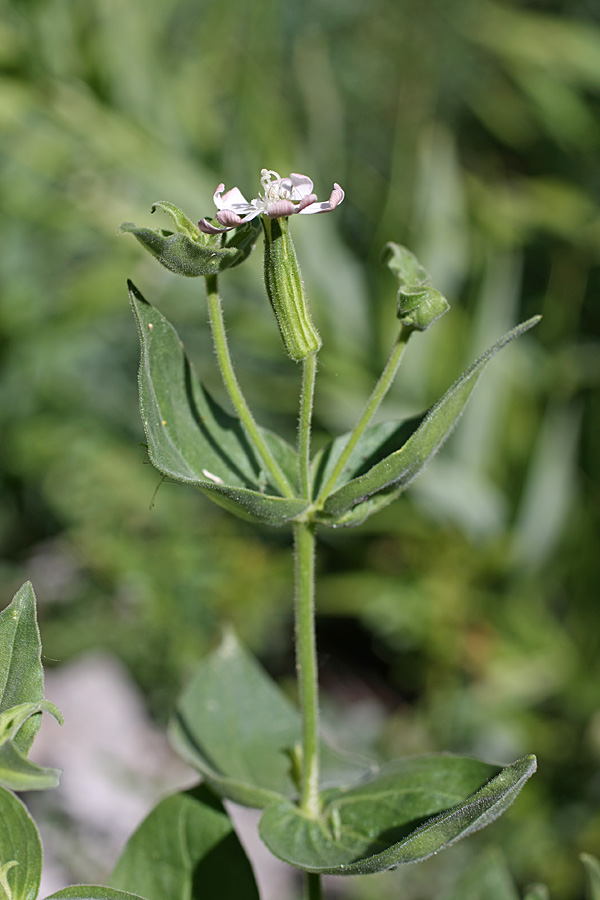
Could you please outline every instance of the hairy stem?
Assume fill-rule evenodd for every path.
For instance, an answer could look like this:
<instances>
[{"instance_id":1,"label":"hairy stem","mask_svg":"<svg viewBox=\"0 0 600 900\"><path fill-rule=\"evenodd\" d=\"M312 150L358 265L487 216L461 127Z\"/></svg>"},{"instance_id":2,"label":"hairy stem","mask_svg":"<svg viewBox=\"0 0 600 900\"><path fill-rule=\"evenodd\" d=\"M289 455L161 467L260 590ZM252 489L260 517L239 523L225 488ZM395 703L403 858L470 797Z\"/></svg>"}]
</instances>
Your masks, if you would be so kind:
<instances>
[{"instance_id":1,"label":"hairy stem","mask_svg":"<svg viewBox=\"0 0 600 900\"><path fill-rule=\"evenodd\" d=\"M295 496L295 492L271 452L259 430L238 383L230 356L217 281L217 276L207 276L206 281L209 315L215 349L223 380L232 403L248 435L266 467L283 496L290 498Z\"/></svg>"},{"instance_id":2,"label":"hairy stem","mask_svg":"<svg viewBox=\"0 0 600 900\"><path fill-rule=\"evenodd\" d=\"M317 354L313 353L303 360L302 386L298 427L299 484L302 496L307 499L311 499L310 470L310 447L311 427L313 403L317 364Z\"/></svg>"},{"instance_id":3,"label":"hairy stem","mask_svg":"<svg viewBox=\"0 0 600 900\"><path fill-rule=\"evenodd\" d=\"M306 883L307 889L307 900L322 900L321 877L318 873L307 873L307 879Z\"/></svg>"},{"instance_id":4,"label":"hairy stem","mask_svg":"<svg viewBox=\"0 0 600 900\"><path fill-rule=\"evenodd\" d=\"M295 563L295 610L296 662L299 696L302 719L302 776L300 806L307 815L316 818L320 811L319 788L319 752L318 729L319 718L318 675L316 649L314 601L315 525L310 522L294 522Z\"/></svg>"},{"instance_id":5,"label":"hairy stem","mask_svg":"<svg viewBox=\"0 0 600 900\"><path fill-rule=\"evenodd\" d=\"M398 369L411 333L413 329L408 326L402 326L391 352L385 367L368 401L361 417L350 436L345 448L341 454L333 471L322 489L316 501L317 505L324 501L333 489L351 454L392 384Z\"/></svg>"}]
</instances>

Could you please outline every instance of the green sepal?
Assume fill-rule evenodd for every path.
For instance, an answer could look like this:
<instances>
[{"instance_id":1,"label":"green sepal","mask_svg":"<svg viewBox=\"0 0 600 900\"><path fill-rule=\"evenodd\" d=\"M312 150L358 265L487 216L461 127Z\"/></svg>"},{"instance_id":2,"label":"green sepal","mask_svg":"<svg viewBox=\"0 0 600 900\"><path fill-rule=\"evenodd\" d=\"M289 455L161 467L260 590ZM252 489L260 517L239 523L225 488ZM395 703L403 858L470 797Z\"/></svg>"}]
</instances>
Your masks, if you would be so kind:
<instances>
[{"instance_id":1,"label":"green sepal","mask_svg":"<svg viewBox=\"0 0 600 900\"><path fill-rule=\"evenodd\" d=\"M117 232L133 234L143 247L171 272L189 277L217 275L228 268L238 265L245 260L253 249L260 231L260 225L252 221L230 233L219 235L206 235L177 207L166 201L157 201L151 207L152 214L159 208L171 217L175 231L156 228L139 227L130 222L122 223Z\"/></svg>"},{"instance_id":2,"label":"green sepal","mask_svg":"<svg viewBox=\"0 0 600 900\"><path fill-rule=\"evenodd\" d=\"M211 500L242 518L272 525L280 525L300 515L309 504L305 500L281 497L264 472L259 455L238 418L230 415L221 408L198 380L177 333L164 316L147 302L133 284L129 282L130 298L138 326L141 346L139 377L140 407L151 461L158 470L170 478L197 486ZM297 458L295 449L271 432L261 428L261 433L275 459L293 485L297 477Z\"/></svg>"},{"instance_id":3,"label":"green sepal","mask_svg":"<svg viewBox=\"0 0 600 900\"><path fill-rule=\"evenodd\" d=\"M42 849L40 837L35 824L23 803L12 792L0 787L0 900L36 900L39 889L42 867Z\"/></svg>"},{"instance_id":4,"label":"green sepal","mask_svg":"<svg viewBox=\"0 0 600 900\"><path fill-rule=\"evenodd\" d=\"M359 875L379 872L404 864L421 861L490 823L510 805L526 781L536 769L535 757L526 757L502 769L480 761L462 757L440 756L397 761L367 781L349 790L337 789L324 793L322 811L318 820L307 816L298 807L287 801L267 807L259 823L260 836L274 855L297 868L314 873L342 875Z\"/></svg>"},{"instance_id":5,"label":"green sepal","mask_svg":"<svg viewBox=\"0 0 600 900\"><path fill-rule=\"evenodd\" d=\"M301 739L301 721L299 713L232 632L228 631L217 649L203 660L179 699L169 729L170 740L183 759L199 771L211 787L221 796L247 806L262 808L275 801L295 798L298 792L297 747ZM321 766L322 786L327 787L357 780L372 769L364 760L350 759L321 744ZM291 765L290 756L297 757Z\"/></svg>"},{"instance_id":6,"label":"green sepal","mask_svg":"<svg viewBox=\"0 0 600 900\"><path fill-rule=\"evenodd\" d=\"M300 361L317 352L321 346L321 339L312 321L307 298L294 247L289 230L289 221L285 217L271 219L262 216L265 235L264 258L264 275L266 291L277 321L286 352L294 361Z\"/></svg>"},{"instance_id":7,"label":"green sepal","mask_svg":"<svg viewBox=\"0 0 600 900\"><path fill-rule=\"evenodd\" d=\"M584 853L580 857L585 869L587 884L587 900L600 900L600 862L592 855Z\"/></svg>"},{"instance_id":8,"label":"green sepal","mask_svg":"<svg viewBox=\"0 0 600 900\"><path fill-rule=\"evenodd\" d=\"M23 724L31 717L45 711L50 712L62 725L62 717L58 709L48 701L40 701L36 703L23 703L4 711L0 715L0 785L13 791L41 790L58 786L61 770L39 766L28 759L16 743L15 739Z\"/></svg>"},{"instance_id":9,"label":"green sepal","mask_svg":"<svg viewBox=\"0 0 600 900\"><path fill-rule=\"evenodd\" d=\"M258 892L250 863L236 835L230 818L217 797L203 784L188 791L171 795L163 800L154 808L129 839L110 879L110 885L121 890L131 890L142 894L146 900L164 900L168 898L188 898L194 900L231 897L237 900L258 900Z\"/></svg>"},{"instance_id":10,"label":"green sepal","mask_svg":"<svg viewBox=\"0 0 600 900\"><path fill-rule=\"evenodd\" d=\"M454 384L423 418L418 426L402 446L364 472L364 461L356 450L349 462L353 459L358 471L347 483L330 494L318 515L318 521L334 526L359 524L372 514L390 503L399 496L436 454L453 430L484 368L492 357L502 348L535 325L540 320L540 316L536 316L514 328L485 352ZM369 428L359 443L357 451L365 440L370 455L376 452L376 436ZM390 439L384 427L381 432L382 442ZM399 426L396 437L401 438L405 432ZM346 466L345 473L346 479L352 474Z\"/></svg>"},{"instance_id":11,"label":"green sepal","mask_svg":"<svg viewBox=\"0 0 600 900\"><path fill-rule=\"evenodd\" d=\"M447 300L440 292L432 287L428 274L411 251L401 245L391 242L384 247L382 259L398 279L399 283L397 316L403 324L419 331L424 331L450 308Z\"/></svg>"}]
</instances>

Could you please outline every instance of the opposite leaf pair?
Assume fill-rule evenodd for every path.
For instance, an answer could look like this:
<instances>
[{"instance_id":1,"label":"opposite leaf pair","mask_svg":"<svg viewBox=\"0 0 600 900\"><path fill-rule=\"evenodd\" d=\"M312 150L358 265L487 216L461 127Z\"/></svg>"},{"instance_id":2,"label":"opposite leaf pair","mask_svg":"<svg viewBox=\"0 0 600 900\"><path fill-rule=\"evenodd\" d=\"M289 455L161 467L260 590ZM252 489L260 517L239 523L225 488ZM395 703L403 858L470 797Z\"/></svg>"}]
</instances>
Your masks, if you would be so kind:
<instances>
[{"instance_id":1,"label":"opposite leaf pair","mask_svg":"<svg viewBox=\"0 0 600 900\"><path fill-rule=\"evenodd\" d=\"M259 827L262 839L276 856L296 867L311 872L345 875L373 873L425 858L492 821L508 807L536 767L535 757L527 757L503 768L470 758L442 754L399 760L382 766L363 760L346 757L321 743L322 814L316 819L305 816L295 802L299 790L290 761L301 738L301 716L230 632L219 648L204 661L180 699L170 731L172 742L184 759L201 772L207 782L221 797L265 810Z\"/></svg>"},{"instance_id":2,"label":"opposite leaf pair","mask_svg":"<svg viewBox=\"0 0 600 900\"><path fill-rule=\"evenodd\" d=\"M516 327L483 354L424 416L409 422L381 423L366 429L318 505L298 495L298 468L296 451L280 437L265 429L259 431L290 487L290 496L283 497L264 468L259 453L238 418L224 411L198 380L175 329L160 312L151 306L130 282L130 297L139 330L141 349L139 380L141 412L151 461L165 476L197 486L211 499L240 517L272 525L280 525L308 515L316 522L329 526L354 525L395 500L434 456L454 428L485 365L500 349L537 323L537 316ZM351 439L349 434L336 438L316 455L312 463L313 497L321 496Z\"/></svg>"}]
</instances>

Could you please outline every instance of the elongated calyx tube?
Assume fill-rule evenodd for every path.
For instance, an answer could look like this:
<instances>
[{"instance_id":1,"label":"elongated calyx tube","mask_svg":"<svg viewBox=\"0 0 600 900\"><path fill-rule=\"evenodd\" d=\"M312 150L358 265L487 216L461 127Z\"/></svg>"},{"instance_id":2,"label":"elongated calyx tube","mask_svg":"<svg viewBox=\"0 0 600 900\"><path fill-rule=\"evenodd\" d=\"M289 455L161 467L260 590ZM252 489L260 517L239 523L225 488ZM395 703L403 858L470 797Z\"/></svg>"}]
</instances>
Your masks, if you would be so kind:
<instances>
[{"instance_id":1,"label":"elongated calyx tube","mask_svg":"<svg viewBox=\"0 0 600 900\"><path fill-rule=\"evenodd\" d=\"M289 231L288 217L270 218L262 217L265 238L264 259L264 275L267 294L276 317L287 354L296 361L300 361L319 350L322 343L319 335L312 321L295 250Z\"/></svg>"}]
</instances>

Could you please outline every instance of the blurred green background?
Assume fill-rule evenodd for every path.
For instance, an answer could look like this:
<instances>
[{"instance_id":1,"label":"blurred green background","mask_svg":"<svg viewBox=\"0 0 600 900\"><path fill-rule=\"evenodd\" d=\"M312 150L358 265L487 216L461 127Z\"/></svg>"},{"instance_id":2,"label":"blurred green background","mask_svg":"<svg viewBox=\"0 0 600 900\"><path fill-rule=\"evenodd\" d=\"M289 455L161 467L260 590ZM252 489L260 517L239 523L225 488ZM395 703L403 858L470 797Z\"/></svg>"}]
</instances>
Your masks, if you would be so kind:
<instances>
[{"instance_id":1,"label":"blurred green background","mask_svg":"<svg viewBox=\"0 0 600 900\"><path fill-rule=\"evenodd\" d=\"M449 445L406 497L358 529L322 534L319 630L326 717L342 741L385 756L445 749L505 761L536 751L541 768L510 814L488 831L428 864L372 880L343 882L351 897L429 898L489 842L500 843L520 884L543 879L557 900L581 897L580 851L600 854L599 380L600 188L600 9L594 0L489 3L485 0L232 0L220 4L180 0L4 0L0 22L0 397L0 580L3 605L26 577L35 581L48 664L99 646L118 654L147 694L150 711L162 723L189 668L230 620L282 683L292 685L289 534L244 525L183 486L163 483L146 461L136 399L137 339L124 288L127 276L176 324L204 380L222 397L206 324L202 284L163 271L130 237L115 234L124 219L147 225L152 201L170 199L195 219L213 212L212 192L220 180L254 197L261 167L307 172L324 198L335 179L346 189L346 201L334 215L294 220L294 237L324 343L316 404L316 441L352 426L386 357L394 327L394 282L378 262L387 240L409 244L453 303L452 311L413 346L382 415L411 415L432 403L483 348L520 319L541 312L543 323L492 363ZM260 422L293 434L299 370L286 359L262 289L260 252L222 279L231 345L239 375Z\"/></svg>"}]
</instances>

